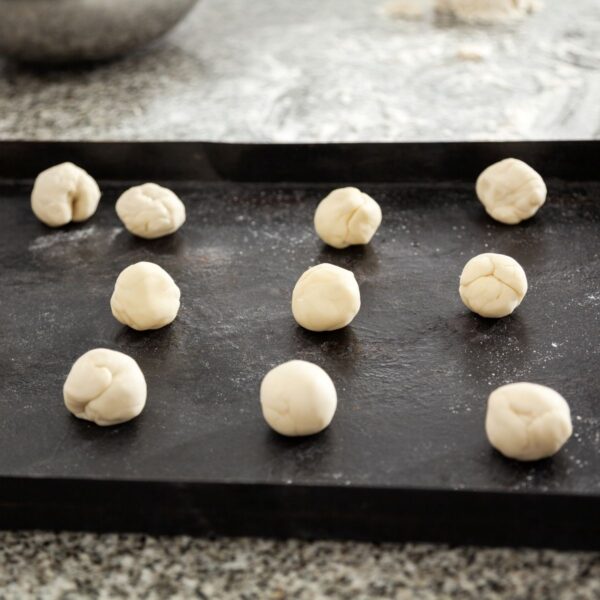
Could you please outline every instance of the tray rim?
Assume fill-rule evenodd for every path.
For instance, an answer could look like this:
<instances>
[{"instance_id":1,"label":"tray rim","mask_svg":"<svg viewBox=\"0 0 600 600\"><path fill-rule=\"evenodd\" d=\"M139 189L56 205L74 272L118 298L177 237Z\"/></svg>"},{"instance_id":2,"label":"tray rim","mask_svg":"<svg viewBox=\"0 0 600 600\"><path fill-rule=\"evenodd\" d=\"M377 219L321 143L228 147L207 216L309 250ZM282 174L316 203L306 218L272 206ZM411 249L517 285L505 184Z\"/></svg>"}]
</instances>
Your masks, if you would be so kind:
<instances>
[{"instance_id":1,"label":"tray rim","mask_svg":"<svg viewBox=\"0 0 600 600\"><path fill-rule=\"evenodd\" d=\"M478 174L491 163L513 155L528 162L546 178L589 181L599 180L600 140L516 141L406 142L245 143L204 141L54 141L0 140L0 180L32 179L47 166L70 159L93 171L96 178L115 181L132 179L131 175L124 176L123 164L139 178L154 176L155 180L257 183L297 182L302 183L321 181L325 183L348 181L378 183L411 182L423 180L417 173L423 168L430 176L430 181L471 181L473 185ZM365 152L369 160L363 164Z\"/></svg>"}]
</instances>

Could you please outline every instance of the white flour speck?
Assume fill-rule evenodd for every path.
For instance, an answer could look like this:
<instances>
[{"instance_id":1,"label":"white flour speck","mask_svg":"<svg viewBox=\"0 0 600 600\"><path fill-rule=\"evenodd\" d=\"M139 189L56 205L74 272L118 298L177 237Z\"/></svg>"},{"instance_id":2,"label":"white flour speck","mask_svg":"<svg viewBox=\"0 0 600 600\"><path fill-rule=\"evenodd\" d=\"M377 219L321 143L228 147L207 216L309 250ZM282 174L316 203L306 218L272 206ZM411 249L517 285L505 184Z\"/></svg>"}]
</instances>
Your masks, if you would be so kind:
<instances>
[{"instance_id":1,"label":"white flour speck","mask_svg":"<svg viewBox=\"0 0 600 600\"><path fill-rule=\"evenodd\" d=\"M29 251L36 251L46 249L57 244L66 244L71 243L85 239L93 235L96 231L96 227L92 225L88 228L66 232L56 232L35 238L29 246Z\"/></svg>"}]
</instances>

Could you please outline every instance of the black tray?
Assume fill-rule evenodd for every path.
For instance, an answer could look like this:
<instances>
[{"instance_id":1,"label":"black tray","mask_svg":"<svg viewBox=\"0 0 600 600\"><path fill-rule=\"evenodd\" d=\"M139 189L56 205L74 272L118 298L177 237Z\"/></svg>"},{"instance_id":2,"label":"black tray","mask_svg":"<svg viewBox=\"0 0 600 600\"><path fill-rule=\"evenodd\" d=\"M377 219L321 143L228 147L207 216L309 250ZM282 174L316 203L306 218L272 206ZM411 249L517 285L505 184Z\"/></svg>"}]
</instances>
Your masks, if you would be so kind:
<instances>
[{"instance_id":1,"label":"black tray","mask_svg":"<svg viewBox=\"0 0 600 600\"><path fill-rule=\"evenodd\" d=\"M583 548L600 547L600 349L600 142L431 144L234 145L193 143L12 143L0 143L0 298L2 344L0 350L0 527L104 530L434 541ZM532 465L504 459L487 445L483 425L487 396L497 385L524 380L550 385L569 399L575 434L558 456ZM147 378L149 393L147 408L138 420L104 429L71 417L62 404L62 384L73 361L86 350L102 346L121 350L137 359ZM261 378L272 366L294 357L314 361L328 370L338 388L339 406L332 426L320 436L286 440L269 431L260 414L258 391ZM289 306L292 286L306 267L325 260L353 270L361 287L363 308L351 326L335 333L313 334L295 326ZM155 261L170 272L182 290L182 309L173 326L141 334L121 326L110 316L109 299L119 270L139 260ZM520 157L542 172L549 186L549 201L534 219L512 228L488 219L474 194L474 179L485 166L506 156ZM489 250L513 255L527 271L531 290L515 315L498 321L481 319L464 309L457 292L459 273L469 257ZM43 168L68 158L98 177L104 193L98 213L86 223L50 230L37 221L29 209L30 180ZM371 246L338 251L325 247L313 233L312 218L317 201L336 184L357 184L382 203L384 222ZM187 204L188 221L176 235L153 241L138 240L120 228L113 202L125 187L150 179L171 186Z\"/></svg>"}]
</instances>

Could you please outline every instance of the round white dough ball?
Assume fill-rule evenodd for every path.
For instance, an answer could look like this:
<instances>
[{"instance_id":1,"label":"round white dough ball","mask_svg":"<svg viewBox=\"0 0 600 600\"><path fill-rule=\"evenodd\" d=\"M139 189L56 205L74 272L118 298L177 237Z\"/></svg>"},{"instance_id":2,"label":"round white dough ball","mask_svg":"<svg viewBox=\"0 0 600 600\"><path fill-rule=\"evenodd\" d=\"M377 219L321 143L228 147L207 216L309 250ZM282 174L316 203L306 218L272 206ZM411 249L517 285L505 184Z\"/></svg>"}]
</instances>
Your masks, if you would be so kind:
<instances>
[{"instance_id":1,"label":"round white dough ball","mask_svg":"<svg viewBox=\"0 0 600 600\"><path fill-rule=\"evenodd\" d=\"M491 445L507 457L525 461L538 460L555 454L566 442L572 434L572 426L569 406L562 396L550 388L537 384L521 382L502 386L493 391L489 398L485 425L487 436Z\"/></svg>"},{"instance_id":2,"label":"round white dough ball","mask_svg":"<svg viewBox=\"0 0 600 600\"><path fill-rule=\"evenodd\" d=\"M160 328L172 322L177 315L180 304L180 290L168 273L158 265L148 262L139 262L124 269L117 278L113 294L111 298L111 309L114 316L121 323L139 331Z\"/></svg>"},{"instance_id":3,"label":"round white dough ball","mask_svg":"<svg viewBox=\"0 0 600 600\"><path fill-rule=\"evenodd\" d=\"M128 231L142 238L151 239L162 237L175 232L186 221L186 214L185 207L181 200L170 190L153 183L148 183L130 188L121 195L116 204L116 212Z\"/></svg>"},{"instance_id":4,"label":"round white dough ball","mask_svg":"<svg viewBox=\"0 0 600 600\"><path fill-rule=\"evenodd\" d=\"M113 425L131 420L141 413L145 405L147 393L147 388L144 376L135 360L123 353L103 348L97 348L89 351L80 357L73 365L63 387L64 402L68 410L78 418L90 421L102 426Z\"/></svg>"},{"instance_id":5,"label":"round white dough ball","mask_svg":"<svg viewBox=\"0 0 600 600\"><path fill-rule=\"evenodd\" d=\"M300 360L292 360L273 368L263 379L260 390L260 398L264 418L271 427L280 434L288 436L302 436L315 434L326 428L332 421L337 405L337 396L334 384L326 372L315 364Z\"/></svg>"},{"instance_id":6,"label":"round white dough ball","mask_svg":"<svg viewBox=\"0 0 600 600\"><path fill-rule=\"evenodd\" d=\"M522 161L512 158L508 158L494 164L485 169L478 178L476 184L476 192L487 213L497 221L507 224L517 224L524 220L531 218L546 201L547 190L544 180L535 170Z\"/></svg>"},{"instance_id":7,"label":"round white dough ball","mask_svg":"<svg viewBox=\"0 0 600 600\"><path fill-rule=\"evenodd\" d=\"M519 306L527 291L528 286L525 272L516 260L506 255L490 253L486 253L476 256L467 262L462 272L460 279L459 293L463 302L469 309L483 317L492 318L499 318L509 315Z\"/></svg>"},{"instance_id":8,"label":"round white dough ball","mask_svg":"<svg viewBox=\"0 0 600 600\"><path fill-rule=\"evenodd\" d=\"M360 309L360 290L353 273L348 270L327 263L323 263L310 268L304 272L295 285L292 296L292 309L293 315L298 324L307 329L314 331L330 331L342 328L349 324L354 318Z\"/></svg>"},{"instance_id":9,"label":"round white dough ball","mask_svg":"<svg viewBox=\"0 0 600 600\"><path fill-rule=\"evenodd\" d=\"M50 227L60 227L72 221L78 222L86 220L95 213L100 199L101 193L96 181L84 170L72 163L66 162L47 169L40 173L35 181L31 197L31 207L36 217Z\"/></svg>"},{"instance_id":10,"label":"round white dough ball","mask_svg":"<svg viewBox=\"0 0 600 600\"><path fill-rule=\"evenodd\" d=\"M339 249L345 248L351 245L369 243L381 223L382 217L381 208L373 198L353 187L347 187L334 190L319 203L314 216L314 223L317 234L327 244Z\"/></svg>"}]
</instances>

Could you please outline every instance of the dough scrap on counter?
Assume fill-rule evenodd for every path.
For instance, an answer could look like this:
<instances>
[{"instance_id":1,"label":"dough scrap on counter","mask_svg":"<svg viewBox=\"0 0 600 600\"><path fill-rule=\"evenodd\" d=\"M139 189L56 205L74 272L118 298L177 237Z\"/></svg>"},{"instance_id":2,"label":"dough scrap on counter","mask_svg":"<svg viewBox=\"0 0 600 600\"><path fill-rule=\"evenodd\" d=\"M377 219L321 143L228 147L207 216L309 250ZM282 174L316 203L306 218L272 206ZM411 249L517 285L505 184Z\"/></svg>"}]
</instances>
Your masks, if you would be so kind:
<instances>
[{"instance_id":1,"label":"dough scrap on counter","mask_svg":"<svg viewBox=\"0 0 600 600\"><path fill-rule=\"evenodd\" d=\"M137 236L148 239L154 239L174 233L182 226L186 219L186 213L184 204L172 191L153 183L146 183L142 185L133 187L124 192L119 198L116 204L116 212L128 231Z\"/></svg>"},{"instance_id":2,"label":"dough scrap on counter","mask_svg":"<svg viewBox=\"0 0 600 600\"><path fill-rule=\"evenodd\" d=\"M538 173L523 161L512 158L508 158L491 165L482 172L476 181L476 192L487 213L497 221L507 224L517 224L524 220L531 218L545 202L547 194L547 189L544 181Z\"/></svg>"},{"instance_id":3,"label":"dough scrap on counter","mask_svg":"<svg viewBox=\"0 0 600 600\"><path fill-rule=\"evenodd\" d=\"M382 10L383 14L389 17L397 19L415 20L422 19L431 8L431 0L391 0L382 5Z\"/></svg>"},{"instance_id":4,"label":"dough scrap on counter","mask_svg":"<svg viewBox=\"0 0 600 600\"><path fill-rule=\"evenodd\" d=\"M467 262L462 272L460 279L459 294L464 304L472 311L483 317L492 318L499 318L509 315L519 306L527 291L528 286L525 272L516 260L506 255L491 253L485 253L474 257Z\"/></svg>"},{"instance_id":5,"label":"dough scrap on counter","mask_svg":"<svg viewBox=\"0 0 600 600\"><path fill-rule=\"evenodd\" d=\"M329 375L320 367L310 362L299 360L292 360L276 367L269 371L262 381L260 389L260 399L264 418L271 428L284 436L303 436L315 434L323 430L331 423L337 407L337 396L335 387Z\"/></svg>"},{"instance_id":6,"label":"dough scrap on counter","mask_svg":"<svg viewBox=\"0 0 600 600\"><path fill-rule=\"evenodd\" d=\"M114 290L110 303L113 316L121 323L139 331L160 328L170 323L176 318L180 305L180 290L172 278L166 271L156 264L143 261L131 265L122 271L116 281Z\"/></svg>"},{"instance_id":7,"label":"dough scrap on counter","mask_svg":"<svg viewBox=\"0 0 600 600\"><path fill-rule=\"evenodd\" d=\"M50 227L59 227L67 224L72 221L77 222L85 221L95 213L101 196L100 190L97 183L85 170L70 162L65 162L46 169L39 174L35 181L31 196L31 207L36 217Z\"/></svg>"},{"instance_id":8,"label":"dough scrap on counter","mask_svg":"<svg viewBox=\"0 0 600 600\"><path fill-rule=\"evenodd\" d=\"M123 353L103 348L98 348L89 351L81 356L73 365L63 387L64 402L68 410L78 418L94 422L102 426L109 426L129 421L141 413L146 403L147 387L143 373L134 359Z\"/></svg>"},{"instance_id":9,"label":"dough scrap on counter","mask_svg":"<svg viewBox=\"0 0 600 600\"><path fill-rule=\"evenodd\" d=\"M491 24L509 22L521 19L541 8L541 3L535 0L436 0L436 11L451 14L458 19L468 23L487 23Z\"/></svg>"},{"instance_id":10,"label":"dough scrap on counter","mask_svg":"<svg viewBox=\"0 0 600 600\"><path fill-rule=\"evenodd\" d=\"M489 397L485 425L486 433L491 445L507 457L523 461L532 461L552 456L566 443L572 433L572 426L569 406L565 399L551 388L537 384L522 382L502 386L493 391Z\"/></svg>"},{"instance_id":11,"label":"dough scrap on counter","mask_svg":"<svg viewBox=\"0 0 600 600\"><path fill-rule=\"evenodd\" d=\"M316 232L325 243L336 248L341 249L352 245L369 243L381 223L382 217L381 208L375 200L354 187L347 187L334 190L319 203L314 216L314 224Z\"/></svg>"},{"instance_id":12,"label":"dough scrap on counter","mask_svg":"<svg viewBox=\"0 0 600 600\"><path fill-rule=\"evenodd\" d=\"M295 285L292 296L292 309L293 315L298 324L307 329L314 331L330 331L342 328L349 324L354 318L360 309L360 289L352 272L328 263L323 263L310 268L304 272Z\"/></svg>"}]
</instances>

